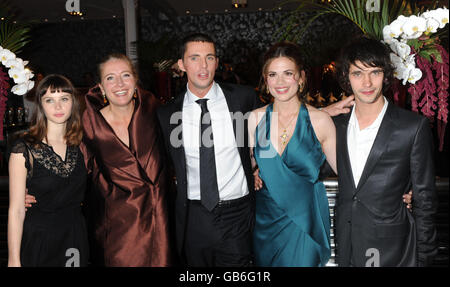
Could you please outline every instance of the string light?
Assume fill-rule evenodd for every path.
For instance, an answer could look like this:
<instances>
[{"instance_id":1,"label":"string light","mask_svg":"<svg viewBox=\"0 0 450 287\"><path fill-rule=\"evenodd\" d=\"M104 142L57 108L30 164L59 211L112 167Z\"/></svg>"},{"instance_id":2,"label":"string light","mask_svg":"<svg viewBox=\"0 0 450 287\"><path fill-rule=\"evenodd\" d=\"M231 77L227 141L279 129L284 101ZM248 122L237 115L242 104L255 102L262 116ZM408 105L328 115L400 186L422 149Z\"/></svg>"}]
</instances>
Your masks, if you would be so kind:
<instances>
[{"instance_id":1,"label":"string light","mask_svg":"<svg viewBox=\"0 0 450 287\"><path fill-rule=\"evenodd\" d=\"M247 0L233 0L231 1L232 3L232 7L235 8L246 8L247 6Z\"/></svg>"},{"instance_id":2,"label":"string light","mask_svg":"<svg viewBox=\"0 0 450 287\"><path fill-rule=\"evenodd\" d=\"M73 12L69 12L70 15L75 16L83 16L83 13L81 12L71 11Z\"/></svg>"}]
</instances>

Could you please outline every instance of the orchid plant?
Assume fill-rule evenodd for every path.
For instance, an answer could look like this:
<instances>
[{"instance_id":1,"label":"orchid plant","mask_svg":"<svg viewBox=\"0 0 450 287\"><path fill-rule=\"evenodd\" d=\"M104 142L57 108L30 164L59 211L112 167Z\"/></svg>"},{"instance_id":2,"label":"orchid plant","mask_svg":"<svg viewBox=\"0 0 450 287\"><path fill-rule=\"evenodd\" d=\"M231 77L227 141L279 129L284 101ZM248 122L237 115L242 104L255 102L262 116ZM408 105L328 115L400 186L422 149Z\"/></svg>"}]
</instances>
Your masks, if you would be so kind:
<instances>
[{"instance_id":1,"label":"orchid plant","mask_svg":"<svg viewBox=\"0 0 450 287\"><path fill-rule=\"evenodd\" d=\"M411 97L411 107L413 111L420 112L426 116L433 122L436 116L438 120L437 129L440 142L439 150L443 150L443 139L448 118L449 59L447 50L440 45L440 35L443 29L449 21L449 10L445 8L440 8L424 12L424 7L419 8L414 6L414 1L404 0L334 0L327 4L319 3L313 0L297 0L301 5L291 14L284 26L282 38L295 41L299 41L310 24L321 16L334 14L344 16L358 27L362 33L384 42L391 50L391 60L395 67L395 77L400 80L402 84L408 86L408 91ZM399 94L398 85L393 85L394 100L398 102ZM299 25L298 22L305 13L309 18L306 25Z\"/></svg>"},{"instance_id":2,"label":"orchid plant","mask_svg":"<svg viewBox=\"0 0 450 287\"><path fill-rule=\"evenodd\" d=\"M8 72L9 77L14 80L15 85L11 88L11 92L17 95L23 95L34 87L34 81L31 80L34 75L30 70L25 67L28 63L28 61L24 61L20 58L16 57L14 53L7 49L3 49L0 45L0 60L3 65L4 66L9 69Z\"/></svg>"},{"instance_id":3,"label":"orchid plant","mask_svg":"<svg viewBox=\"0 0 450 287\"><path fill-rule=\"evenodd\" d=\"M403 85L410 84L408 90L411 97L411 106L412 110L417 112L420 110L426 116L433 120L437 110L438 125L437 130L440 141L439 150L443 150L443 139L445 131L445 126L448 120L449 57L447 52L439 43L439 38L433 35L448 24L449 20L449 10L446 8L439 8L434 10L424 12L417 15L412 15L408 17L401 15L391 23L383 28L383 42L389 45L392 51L390 55L391 60L396 69L394 74L397 79L401 80ZM399 92L397 88L394 92L394 99L398 98Z\"/></svg>"},{"instance_id":4,"label":"orchid plant","mask_svg":"<svg viewBox=\"0 0 450 287\"><path fill-rule=\"evenodd\" d=\"M31 80L33 77L33 73L25 66L29 63L15 56L20 52L23 47L30 42L30 25L25 23L19 23L14 20L14 13L13 9L9 7L7 2L0 2L0 88L0 140L3 140L3 119L6 108L6 103L10 87L10 82L14 81L15 85L11 88L11 92L17 95L23 95L28 91L33 88L35 82Z\"/></svg>"}]
</instances>

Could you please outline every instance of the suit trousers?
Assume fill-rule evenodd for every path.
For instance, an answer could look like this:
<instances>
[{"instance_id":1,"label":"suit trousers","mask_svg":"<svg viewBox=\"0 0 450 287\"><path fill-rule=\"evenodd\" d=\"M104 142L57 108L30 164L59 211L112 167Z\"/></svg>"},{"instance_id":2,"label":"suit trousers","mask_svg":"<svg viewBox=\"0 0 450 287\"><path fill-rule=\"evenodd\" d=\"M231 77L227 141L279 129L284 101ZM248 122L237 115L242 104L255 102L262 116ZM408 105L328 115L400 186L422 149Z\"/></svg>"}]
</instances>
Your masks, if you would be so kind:
<instances>
[{"instance_id":1,"label":"suit trousers","mask_svg":"<svg viewBox=\"0 0 450 287\"><path fill-rule=\"evenodd\" d=\"M236 267L251 266L253 261L252 250L252 234L254 223L254 208L249 195L242 197L242 198L221 202L210 212L201 204L200 200L188 200L188 213L184 248L187 265L190 267Z\"/></svg>"}]
</instances>

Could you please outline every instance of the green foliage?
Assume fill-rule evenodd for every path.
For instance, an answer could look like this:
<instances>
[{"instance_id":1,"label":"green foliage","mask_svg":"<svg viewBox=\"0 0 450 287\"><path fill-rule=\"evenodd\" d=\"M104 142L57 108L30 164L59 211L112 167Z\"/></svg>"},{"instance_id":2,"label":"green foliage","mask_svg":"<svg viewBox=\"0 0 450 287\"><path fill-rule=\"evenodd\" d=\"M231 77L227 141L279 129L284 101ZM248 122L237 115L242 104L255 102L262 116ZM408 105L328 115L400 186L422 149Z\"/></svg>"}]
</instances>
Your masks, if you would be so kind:
<instances>
[{"instance_id":1,"label":"green foliage","mask_svg":"<svg viewBox=\"0 0 450 287\"><path fill-rule=\"evenodd\" d=\"M367 12L366 7L367 0L335 0L328 4L321 4L314 0L300 0L292 1L283 2L283 4L295 2L299 2L299 6L291 13L285 23L278 32L279 40L288 40L298 42L303 36L305 32L315 20L324 15L330 16L333 15L340 15L345 17L357 26L362 32L375 38L381 40L383 39L383 28L394 20L400 15L408 16L421 10L415 6L414 1L408 0L380 0L380 12ZM299 29L299 24L302 14L308 17L307 23L303 27Z\"/></svg>"},{"instance_id":2,"label":"green foliage","mask_svg":"<svg viewBox=\"0 0 450 287\"><path fill-rule=\"evenodd\" d=\"M8 49L16 54L20 52L24 46L30 42L31 38L30 34L31 26L25 23L14 23L14 14L11 8L9 7L7 2L2 2L0 5L0 18L4 20L0 20L0 46L5 49Z\"/></svg>"}]
</instances>

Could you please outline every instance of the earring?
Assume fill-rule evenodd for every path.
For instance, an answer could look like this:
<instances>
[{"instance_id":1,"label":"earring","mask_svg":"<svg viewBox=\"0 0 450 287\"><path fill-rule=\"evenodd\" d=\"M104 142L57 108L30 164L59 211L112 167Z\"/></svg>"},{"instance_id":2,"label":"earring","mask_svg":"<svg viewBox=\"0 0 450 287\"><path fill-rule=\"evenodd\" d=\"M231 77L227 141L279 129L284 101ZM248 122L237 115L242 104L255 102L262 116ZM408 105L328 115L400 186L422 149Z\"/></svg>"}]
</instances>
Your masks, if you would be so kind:
<instances>
[{"instance_id":1,"label":"earring","mask_svg":"<svg viewBox=\"0 0 450 287\"><path fill-rule=\"evenodd\" d=\"M103 99L104 104L107 104L108 101L107 100L105 93L102 93Z\"/></svg>"},{"instance_id":2,"label":"earring","mask_svg":"<svg viewBox=\"0 0 450 287\"><path fill-rule=\"evenodd\" d=\"M270 94L269 89L266 85L266 93L269 94Z\"/></svg>"},{"instance_id":3,"label":"earring","mask_svg":"<svg viewBox=\"0 0 450 287\"><path fill-rule=\"evenodd\" d=\"M136 99L137 97L137 88L135 88L135 93L134 91L133 98Z\"/></svg>"},{"instance_id":4,"label":"earring","mask_svg":"<svg viewBox=\"0 0 450 287\"><path fill-rule=\"evenodd\" d=\"M299 83L299 90L300 94L302 91L303 93L304 85L303 83Z\"/></svg>"}]
</instances>

